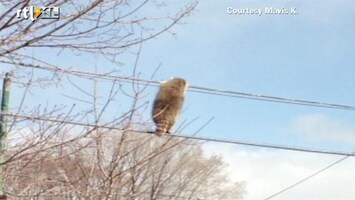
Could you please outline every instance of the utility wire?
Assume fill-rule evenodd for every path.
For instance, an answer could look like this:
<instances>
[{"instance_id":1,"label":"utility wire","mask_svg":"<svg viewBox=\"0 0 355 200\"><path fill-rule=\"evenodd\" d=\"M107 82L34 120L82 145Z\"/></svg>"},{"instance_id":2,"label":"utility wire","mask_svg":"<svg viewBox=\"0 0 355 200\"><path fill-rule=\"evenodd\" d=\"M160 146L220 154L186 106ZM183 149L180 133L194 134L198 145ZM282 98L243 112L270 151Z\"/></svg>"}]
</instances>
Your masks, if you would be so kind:
<instances>
[{"instance_id":1,"label":"utility wire","mask_svg":"<svg viewBox=\"0 0 355 200\"><path fill-rule=\"evenodd\" d=\"M339 159L323 168L310 175L283 189L264 199L264 200L268 200L272 199L277 196L299 185L316 176L320 174L330 168L338 164L346 159L350 157L351 156L346 156L340 159Z\"/></svg>"},{"instance_id":2,"label":"utility wire","mask_svg":"<svg viewBox=\"0 0 355 200\"><path fill-rule=\"evenodd\" d=\"M236 91L220 89L216 89L212 88L196 86L189 86L189 91L197 93L201 93L220 96L226 96L230 97L248 99L262 101L291 104L307 106L320 107L326 108L346 110L350 110L355 111L355 106L323 102L306 100L296 99L266 95L255 94ZM36 65L27 64L19 62L15 63L4 61L0 61L1 62L9 64L16 64L17 66L37 69L74 75L81 77L84 76L90 78L96 78L109 80L134 81L138 83L145 84L153 85L155 86L159 85L159 81L143 79L134 77L122 76L113 75L109 73L97 73L91 72L72 69L68 69L56 67L50 67L46 66Z\"/></svg>"},{"instance_id":3,"label":"utility wire","mask_svg":"<svg viewBox=\"0 0 355 200\"><path fill-rule=\"evenodd\" d=\"M167 136L179 138L184 138L203 141L220 143L240 145L267 148L294 151L309 153L326 154L330 155L347 156L355 156L355 153L326 150L295 147L286 146L273 144L258 143L252 142L221 139L196 136L177 134L170 134ZM116 130L123 131L123 129L111 126L94 124L78 122L70 121L58 118L53 118L27 115L23 114L9 113L7 114L3 113L3 115L14 116L12 117L17 117L29 120L46 121L51 122L68 124L81 126L86 127L100 128L112 130ZM156 134L151 131L129 130L125 130L128 131L146 134Z\"/></svg>"},{"instance_id":4,"label":"utility wire","mask_svg":"<svg viewBox=\"0 0 355 200\"><path fill-rule=\"evenodd\" d=\"M250 146L295 151L323 154L336 155L342 155L344 157L319 170L312 174L291 185L264 199L269 200L303 183L350 157L355 156L355 152L353 153L342 152L323 150L301 148L269 144L256 143L241 141L234 141L228 140L193 136L170 134L171 137L185 138L213 142L233 144ZM195 86L188 86L191 92L222 96L255 100L291 104L337 109L348 110L355 110L354 106L322 102L288 98L266 95L261 95L249 93L227 90ZM72 69L66 69L55 67L48 67L37 65L30 65L22 63L16 63L18 66L38 69L80 76L85 76L89 78L96 78L110 80L133 81L143 84L151 84L156 86L159 85L159 81L149 80L139 78L123 76L112 75L108 73L96 73ZM76 122L68 121L55 118L48 118L37 116L32 116L17 114L8 114L6 115L19 117L32 120L48 121L90 127L102 128L114 130L123 130L114 127ZM131 131L140 133L153 134L153 132L131 130ZM9 62L8 64L14 64ZM3 62L7 61L0 61Z\"/></svg>"}]
</instances>

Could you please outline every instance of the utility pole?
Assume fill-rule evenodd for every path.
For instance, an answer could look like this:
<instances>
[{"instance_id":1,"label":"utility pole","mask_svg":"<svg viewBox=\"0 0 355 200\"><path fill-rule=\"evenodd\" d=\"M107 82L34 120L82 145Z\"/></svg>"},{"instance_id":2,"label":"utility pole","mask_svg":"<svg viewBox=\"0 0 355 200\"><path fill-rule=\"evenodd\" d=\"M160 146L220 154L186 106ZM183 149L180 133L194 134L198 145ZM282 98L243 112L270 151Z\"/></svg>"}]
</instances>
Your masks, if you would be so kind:
<instances>
[{"instance_id":1,"label":"utility pole","mask_svg":"<svg viewBox=\"0 0 355 200\"><path fill-rule=\"evenodd\" d=\"M6 149L7 135L7 130L8 116L5 114L8 114L9 105L10 89L11 83L10 74L6 72L3 82L2 98L1 105L0 127L0 163L4 163L4 154ZM7 198L6 194L4 192L4 172L3 174L4 168L4 164L0 164L0 200L6 200Z\"/></svg>"}]
</instances>

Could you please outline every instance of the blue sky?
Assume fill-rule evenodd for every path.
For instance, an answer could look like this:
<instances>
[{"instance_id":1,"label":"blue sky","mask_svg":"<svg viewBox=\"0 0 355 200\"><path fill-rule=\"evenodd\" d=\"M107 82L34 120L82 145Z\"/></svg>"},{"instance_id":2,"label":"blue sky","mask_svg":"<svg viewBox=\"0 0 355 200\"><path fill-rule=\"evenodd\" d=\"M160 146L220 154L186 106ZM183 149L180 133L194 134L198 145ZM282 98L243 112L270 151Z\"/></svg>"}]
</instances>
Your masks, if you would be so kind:
<instances>
[{"instance_id":1,"label":"blue sky","mask_svg":"<svg viewBox=\"0 0 355 200\"><path fill-rule=\"evenodd\" d=\"M292 0L205 0L200 1L193 15L182 20L186 23L175 26L172 30L178 35L164 34L144 44L138 67L140 77L148 79L158 65L162 64L156 75L155 80L164 80L174 76L186 78L191 85L253 93L342 104L355 105L354 79L355 71L355 25L355 5L353 1L347 0L338 1L334 0L320 1ZM180 121L191 120L196 117L201 117L183 132L187 134L192 133L212 117L215 119L198 135L209 137L270 143L346 151L354 151L355 127L355 112L266 102L207 95L188 92L185 105L186 109L183 113ZM82 70L92 71L96 65L101 73L115 68L123 75L131 75L134 55L122 55L123 66L115 66L99 55L97 57L74 54L67 50L58 55L56 52L42 52L29 50L29 52L49 59L62 65L72 66ZM73 87L65 87L65 81L63 87L46 89L35 89L31 98L35 101L28 106L40 103L72 105L73 101L63 96L65 94L83 98ZM260 16L244 15L228 15L226 11L227 7L244 8L285 7L296 6L299 15L264 15ZM151 15L163 13L172 13L180 8L183 2L178 3L168 2L168 7L157 10L147 8L142 15ZM126 111L130 101L123 96L118 102L110 107L111 113L107 114L108 118ZM152 102L157 89L153 87L145 91L146 96L142 101ZM244 148L222 147L227 158L238 150L239 154ZM264 150L248 148L247 152L252 151L253 159L265 154ZM104 82L99 85L101 95L105 96L110 84ZM88 90L92 90L92 84L79 79L74 79L78 84L86 86ZM295 179L303 177L311 172L302 168ZM323 157L317 166L311 166L315 171L327 163ZM21 91L14 91L12 97L15 106ZM148 121L150 117L150 107L142 113ZM300 160L302 156L296 156L287 165L293 166L295 160ZM284 179L274 185L281 187L285 185ZM295 199L306 199L307 191L304 196L296 196ZM259 198L267 194L259 191ZM282 153L282 156L289 155L295 154ZM39 71L39 76L46 75ZM343 176L351 178L348 173ZM248 182L248 177L243 176ZM266 153L275 152L271 150ZM273 155L271 159L278 156ZM326 158L331 160L336 158Z\"/></svg>"},{"instance_id":2,"label":"blue sky","mask_svg":"<svg viewBox=\"0 0 355 200\"><path fill-rule=\"evenodd\" d=\"M187 24L173 28L178 34L176 39L167 35L149 43L144 48L146 49L144 65L153 65L162 62L163 66L158 73L158 79L173 76L185 77L193 85L271 95L349 104L353 104L355 95L350 92L354 85L353 77L354 49L355 41L353 37L355 15L350 12L354 7L353 3L349 1L338 2L334 1L227 1L203 1L199 3L198 10L192 17L186 20ZM190 107L182 117L198 115L206 120L213 115L215 119L202 134L217 137L302 145L315 145L323 147L336 144L313 143L288 132L288 124L295 118L316 113L323 114L340 121L353 124L354 112L340 111L325 109L228 98L189 93L186 104ZM228 6L240 8L262 8L266 6L281 7L296 6L300 14L296 15L253 16L229 15L225 11Z\"/></svg>"},{"instance_id":3,"label":"blue sky","mask_svg":"<svg viewBox=\"0 0 355 200\"><path fill-rule=\"evenodd\" d=\"M199 2L196 13L183 20L184 24L177 25L171 30L178 35L164 34L144 44L138 68L142 78L149 78L157 66L162 64L154 80L162 80L177 76L187 79L191 85L294 98L354 105L355 95L352 91L354 84L353 78L355 71L353 67L355 51L354 26L355 14L351 13L355 6L351 1L291 1L231 0L217 1L208 0ZM199 120L184 130L187 134L193 132L212 117L216 118L199 135L221 138L235 139L302 146L312 146L342 150L351 150L349 146L332 141L315 141L289 130L290 124L299 117L317 114L326 116L340 123L355 127L354 119L355 112L257 101L200 94L189 92L186 99L186 109L181 117L181 121L200 117ZM124 66L115 66L99 55L93 56L65 51L60 54L56 52L29 49L28 52L61 64L92 72L96 64L99 71L119 70L122 75L131 75L134 54L121 55ZM71 105L73 101L61 95L65 94L82 98L80 93L71 87L66 87L64 82L62 87L35 91L33 97L38 102L53 104L59 103ZM299 15L229 15L226 11L227 7L242 8L258 8L271 7L278 8L296 6ZM148 7L138 15L157 15L177 11L184 2L174 3L169 2L168 6L158 10ZM157 88L151 88L146 91L147 97L143 100L152 102ZM131 103L127 100L119 102L118 112L125 112L125 105ZM107 93L108 83L101 83L99 87L104 97ZM57 90L58 98L52 99L53 90ZM149 108L144 114L147 121L150 116ZM79 84L87 84L80 80L74 79ZM92 83L88 83L88 90L92 89Z\"/></svg>"}]
</instances>

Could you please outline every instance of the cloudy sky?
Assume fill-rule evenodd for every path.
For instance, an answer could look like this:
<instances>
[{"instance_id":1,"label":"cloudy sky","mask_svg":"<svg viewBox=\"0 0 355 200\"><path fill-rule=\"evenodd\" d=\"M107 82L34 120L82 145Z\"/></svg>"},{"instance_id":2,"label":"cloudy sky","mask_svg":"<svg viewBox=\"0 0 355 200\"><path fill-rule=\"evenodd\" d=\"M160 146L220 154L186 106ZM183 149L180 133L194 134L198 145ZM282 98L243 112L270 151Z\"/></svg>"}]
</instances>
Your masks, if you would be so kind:
<instances>
[{"instance_id":1,"label":"cloudy sky","mask_svg":"<svg viewBox=\"0 0 355 200\"><path fill-rule=\"evenodd\" d=\"M138 68L142 78L148 79L159 64L161 65L154 80L163 80L175 76L183 77L189 81L190 85L285 97L350 105L355 105L354 79L355 71L355 25L355 3L351 0L311 0L201 0L197 7L197 11L171 30L177 35L165 34L144 44ZM257 101L208 95L189 92L187 98L181 121L200 118L183 131L187 134L194 132L213 116L214 120L197 135L208 137L276 144L350 152L355 151L355 112ZM204 146L208 155L214 154L221 155L229 165L228 169L232 179L246 182L247 200L256 200L263 199L304 178L342 157L321 155L208 143ZM355 199L355 186L354 159L349 158L326 171L298 186L273 199L335 200L346 200ZM31 53L44 56L54 61L58 60L65 65L74 66L79 69L90 71L96 66L103 71L109 71L110 64L104 58L73 55L72 52L53 53L33 51ZM266 7L287 8L296 7L298 15L232 15L227 13L227 7L235 8L262 9ZM69 94L74 97L77 91L60 88L56 88L57 98L53 98L53 90L42 90L40 95L35 96L36 102L72 104L72 100L60 95ZM164 12L173 12L180 9L184 1L168 2ZM150 103L156 92L156 88L147 91L146 98ZM131 70L131 63L125 60L125 65L120 69L123 74ZM152 15L159 11L146 9L142 15ZM144 117L149 120L150 113L148 109ZM21 93L14 91L13 96L15 97ZM123 110L126 106L120 106L117 110Z\"/></svg>"}]
</instances>

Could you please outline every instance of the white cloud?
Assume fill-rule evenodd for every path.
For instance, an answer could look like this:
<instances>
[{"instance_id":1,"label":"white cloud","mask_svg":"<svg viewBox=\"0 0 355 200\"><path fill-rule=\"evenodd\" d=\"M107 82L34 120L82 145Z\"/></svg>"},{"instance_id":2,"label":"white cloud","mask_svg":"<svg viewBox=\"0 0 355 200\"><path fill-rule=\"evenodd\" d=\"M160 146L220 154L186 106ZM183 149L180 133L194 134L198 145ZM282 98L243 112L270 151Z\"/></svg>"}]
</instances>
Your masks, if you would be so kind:
<instances>
[{"instance_id":1,"label":"white cloud","mask_svg":"<svg viewBox=\"0 0 355 200\"><path fill-rule=\"evenodd\" d=\"M333 119L321 114L314 114L312 115L302 116L292 121L289 127L290 131L294 133L298 134L310 139L317 140L324 140L334 142L340 142L344 144L355 144L355 126Z\"/></svg>"},{"instance_id":2,"label":"white cloud","mask_svg":"<svg viewBox=\"0 0 355 200\"><path fill-rule=\"evenodd\" d=\"M214 154L221 155L228 165L227 172L232 180L239 181L245 181L247 192L246 200L259 200L264 199L277 192L321 169L342 157L336 156L332 156L286 151L271 150L259 149L254 151L236 146L221 144L210 143L203 146L208 155ZM272 199L303 200L313 200L317 199L328 200L346 200L355 199L355 190L353 190L355 183L355 175L353 172L353 167L355 164L355 160L349 157L348 159L286 192Z\"/></svg>"}]
</instances>

